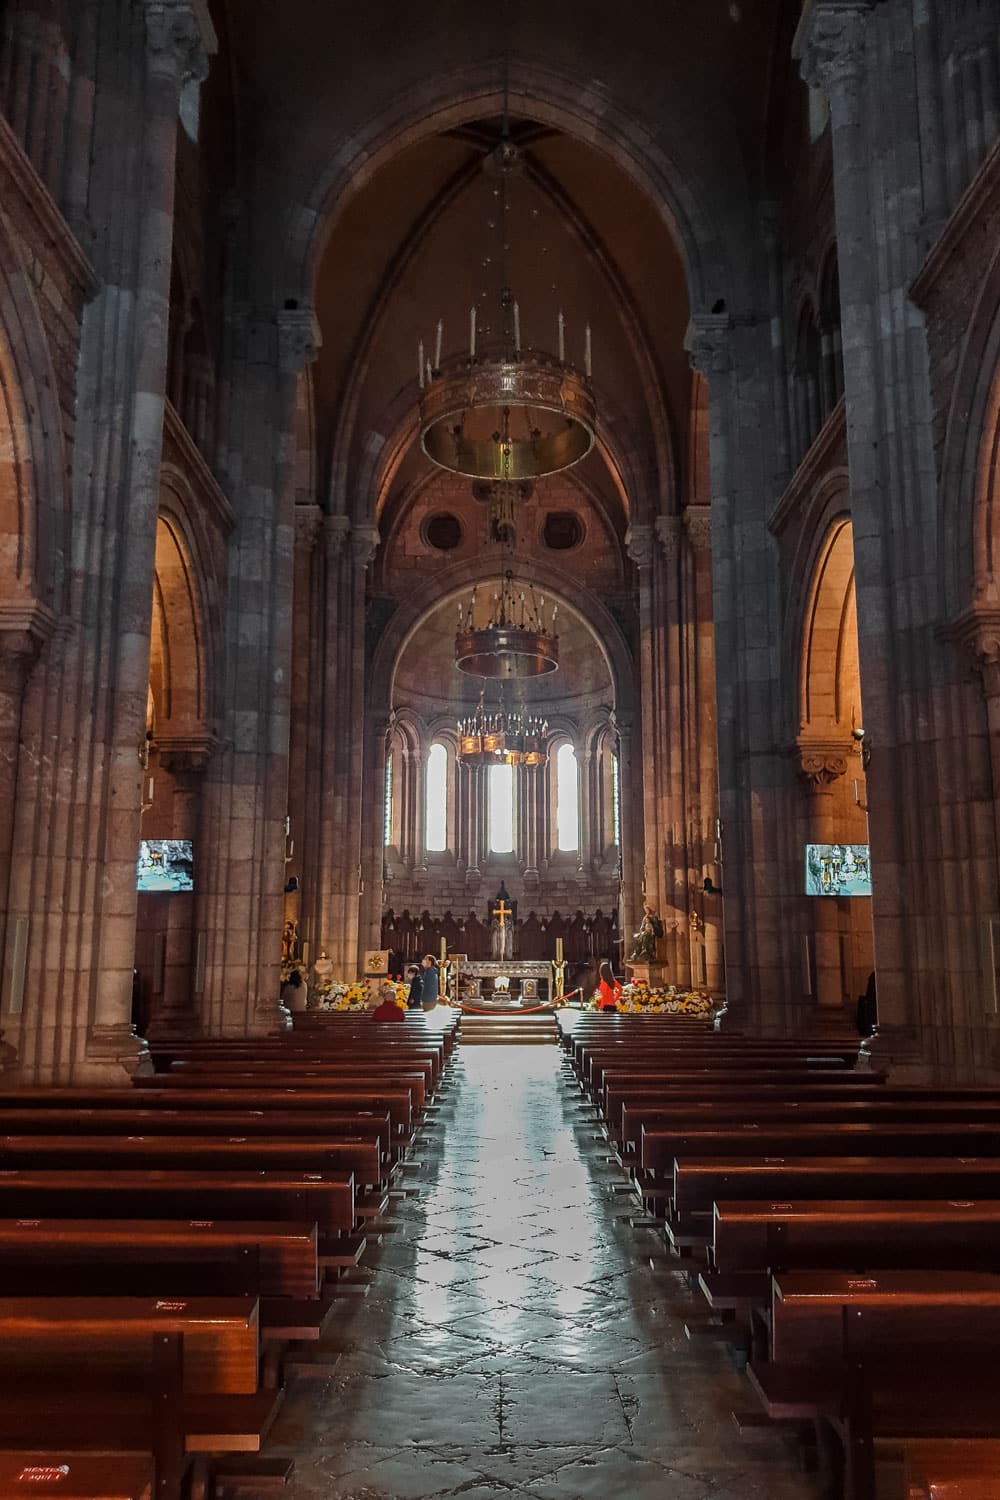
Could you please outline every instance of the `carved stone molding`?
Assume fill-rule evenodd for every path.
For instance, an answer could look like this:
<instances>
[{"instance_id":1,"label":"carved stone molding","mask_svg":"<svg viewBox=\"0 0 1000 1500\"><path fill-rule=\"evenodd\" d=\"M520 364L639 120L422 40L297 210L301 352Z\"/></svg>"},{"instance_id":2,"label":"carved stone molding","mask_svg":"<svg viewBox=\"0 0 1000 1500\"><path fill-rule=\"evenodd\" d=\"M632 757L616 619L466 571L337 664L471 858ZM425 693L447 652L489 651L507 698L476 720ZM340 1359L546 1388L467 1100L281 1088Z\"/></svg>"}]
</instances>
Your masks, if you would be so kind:
<instances>
[{"instance_id":1,"label":"carved stone molding","mask_svg":"<svg viewBox=\"0 0 1000 1500\"><path fill-rule=\"evenodd\" d=\"M712 535L712 526L711 507L707 503L697 505L688 505L683 512L684 526L691 549L698 554L711 551Z\"/></svg>"},{"instance_id":2,"label":"carved stone molding","mask_svg":"<svg viewBox=\"0 0 1000 1500\"><path fill-rule=\"evenodd\" d=\"M656 518L655 525L655 530L665 561L675 560L680 554L682 530L682 523L680 515L661 515Z\"/></svg>"},{"instance_id":3,"label":"carved stone molding","mask_svg":"<svg viewBox=\"0 0 1000 1500\"><path fill-rule=\"evenodd\" d=\"M326 552L328 561L332 563L338 561L344 551L347 540L351 530L350 518L342 514L325 515L323 523L326 541Z\"/></svg>"},{"instance_id":4,"label":"carved stone molding","mask_svg":"<svg viewBox=\"0 0 1000 1500\"><path fill-rule=\"evenodd\" d=\"M276 317L279 342L279 366L283 373L296 376L309 364L315 361L322 343L321 331L313 308L309 306L301 308L280 310Z\"/></svg>"},{"instance_id":5,"label":"carved stone molding","mask_svg":"<svg viewBox=\"0 0 1000 1500\"><path fill-rule=\"evenodd\" d=\"M852 117L856 111L864 68L866 27L873 0L814 0L804 10L793 45L793 55L799 59L801 76L809 86L821 89L832 99L835 95L850 106Z\"/></svg>"},{"instance_id":6,"label":"carved stone molding","mask_svg":"<svg viewBox=\"0 0 1000 1500\"><path fill-rule=\"evenodd\" d=\"M731 367L730 333L732 328L732 320L727 313L715 314L698 313L692 315L685 334L684 345L692 368L707 378L727 372Z\"/></svg>"},{"instance_id":7,"label":"carved stone molding","mask_svg":"<svg viewBox=\"0 0 1000 1500\"><path fill-rule=\"evenodd\" d=\"M976 667L981 674L985 696L989 699L1000 697L1000 605L977 603L965 610L944 628L942 635L963 647L970 653Z\"/></svg>"},{"instance_id":8,"label":"carved stone molding","mask_svg":"<svg viewBox=\"0 0 1000 1500\"><path fill-rule=\"evenodd\" d=\"M295 506L295 531L296 549L310 554L314 551L323 532L324 516L320 507L316 504L300 505Z\"/></svg>"},{"instance_id":9,"label":"carved stone molding","mask_svg":"<svg viewBox=\"0 0 1000 1500\"><path fill-rule=\"evenodd\" d=\"M162 768L173 776L195 775L203 773L218 750L221 742L214 736L206 733L196 733L188 736L159 735L155 742Z\"/></svg>"},{"instance_id":10,"label":"carved stone molding","mask_svg":"<svg viewBox=\"0 0 1000 1500\"><path fill-rule=\"evenodd\" d=\"M0 683L7 692L21 690L44 644L54 633L57 623L56 615L45 606L35 601L0 603Z\"/></svg>"},{"instance_id":11,"label":"carved stone molding","mask_svg":"<svg viewBox=\"0 0 1000 1500\"><path fill-rule=\"evenodd\" d=\"M851 748L847 742L827 742L802 738L796 742L792 752L797 762L797 769L810 788L817 791L826 789L835 781L847 773Z\"/></svg>"},{"instance_id":12,"label":"carved stone molding","mask_svg":"<svg viewBox=\"0 0 1000 1500\"><path fill-rule=\"evenodd\" d=\"M654 535L653 528L647 524L630 525L627 531L625 541L628 557L641 569L651 566L653 558L653 541Z\"/></svg>"},{"instance_id":13,"label":"carved stone molding","mask_svg":"<svg viewBox=\"0 0 1000 1500\"><path fill-rule=\"evenodd\" d=\"M352 529L350 539L352 557L356 566L362 569L367 568L375 556L380 540L380 536L377 527L358 526Z\"/></svg>"},{"instance_id":14,"label":"carved stone molding","mask_svg":"<svg viewBox=\"0 0 1000 1500\"><path fill-rule=\"evenodd\" d=\"M174 82L179 91L190 82L202 82L208 75L208 57L218 49L217 39L205 6L197 0L145 0L147 59L150 72L155 76Z\"/></svg>"}]
</instances>

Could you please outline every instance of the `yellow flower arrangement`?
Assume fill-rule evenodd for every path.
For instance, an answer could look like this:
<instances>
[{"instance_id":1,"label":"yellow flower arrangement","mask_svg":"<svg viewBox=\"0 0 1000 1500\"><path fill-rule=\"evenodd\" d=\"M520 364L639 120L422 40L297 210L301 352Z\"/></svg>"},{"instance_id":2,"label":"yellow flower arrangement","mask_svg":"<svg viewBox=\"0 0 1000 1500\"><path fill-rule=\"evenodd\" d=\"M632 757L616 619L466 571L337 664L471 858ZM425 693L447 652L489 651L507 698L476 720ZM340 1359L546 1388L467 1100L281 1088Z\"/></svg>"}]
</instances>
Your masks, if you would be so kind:
<instances>
[{"instance_id":1,"label":"yellow flower arrangement","mask_svg":"<svg viewBox=\"0 0 1000 1500\"><path fill-rule=\"evenodd\" d=\"M652 1015L679 1014L693 1016L713 1014L711 997L699 991L678 991L674 985L667 988L650 988L647 984L640 982L625 986L617 1005L618 1012L629 1014L647 1014Z\"/></svg>"}]
</instances>

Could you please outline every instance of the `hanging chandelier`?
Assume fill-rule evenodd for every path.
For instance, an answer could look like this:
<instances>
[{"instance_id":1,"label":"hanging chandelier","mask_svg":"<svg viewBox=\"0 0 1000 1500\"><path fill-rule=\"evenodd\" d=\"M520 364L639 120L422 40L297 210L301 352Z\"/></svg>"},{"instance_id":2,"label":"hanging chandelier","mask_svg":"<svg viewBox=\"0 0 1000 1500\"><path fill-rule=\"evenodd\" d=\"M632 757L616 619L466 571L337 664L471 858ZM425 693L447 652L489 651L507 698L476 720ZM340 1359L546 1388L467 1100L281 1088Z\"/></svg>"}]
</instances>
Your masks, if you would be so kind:
<instances>
[{"instance_id":1,"label":"hanging chandelier","mask_svg":"<svg viewBox=\"0 0 1000 1500\"><path fill-rule=\"evenodd\" d=\"M532 767L544 765L547 759L545 740L548 729L548 723L539 716L526 714L523 708L507 711L504 706L501 696L498 706L487 708L481 693L476 712L459 720L458 760L463 764L474 767L501 764Z\"/></svg>"},{"instance_id":2,"label":"hanging chandelier","mask_svg":"<svg viewBox=\"0 0 1000 1500\"><path fill-rule=\"evenodd\" d=\"M517 588L512 571L508 569L491 599L485 620L478 602L478 588L473 588L468 604L459 602L459 619L455 642L455 662L460 671L469 675L495 680L523 679L547 675L557 670L559 663L556 623L559 606L553 605L546 625L544 596L536 596L534 588Z\"/></svg>"},{"instance_id":3,"label":"hanging chandelier","mask_svg":"<svg viewBox=\"0 0 1000 1500\"><path fill-rule=\"evenodd\" d=\"M443 355L444 321L437 324L433 361L426 357L423 340L419 342L420 436L423 452L440 468L472 478L509 482L531 480L568 469L587 457L595 443L596 409L591 385L592 359L590 324L583 330L581 362L567 359L567 327L563 312L553 310L550 333L556 337L552 349L522 342L521 308L511 285L510 182L524 168L520 152L510 138L506 103L501 141L485 161L486 172L497 181L499 254L486 259L501 266L497 321L479 324L479 306L474 302L470 309L467 352Z\"/></svg>"}]
</instances>

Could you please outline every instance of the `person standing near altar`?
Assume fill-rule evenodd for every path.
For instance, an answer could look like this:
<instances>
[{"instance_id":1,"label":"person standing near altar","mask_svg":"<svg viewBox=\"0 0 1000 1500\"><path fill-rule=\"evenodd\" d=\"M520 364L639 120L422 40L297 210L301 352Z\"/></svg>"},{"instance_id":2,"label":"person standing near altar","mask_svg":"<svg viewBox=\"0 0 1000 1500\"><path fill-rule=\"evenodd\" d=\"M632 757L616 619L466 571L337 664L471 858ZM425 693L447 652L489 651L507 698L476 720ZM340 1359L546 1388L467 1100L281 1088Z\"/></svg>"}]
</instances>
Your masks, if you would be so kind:
<instances>
[{"instance_id":1,"label":"person standing near altar","mask_svg":"<svg viewBox=\"0 0 1000 1500\"><path fill-rule=\"evenodd\" d=\"M420 998L422 1009L426 1012L434 1009L438 1001L440 990L440 977L437 962L432 955L426 954L422 961Z\"/></svg>"},{"instance_id":2,"label":"person standing near altar","mask_svg":"<svg viewBox=\"0 0 1000 1500\"><path fill-rule=\"evenodd\" d=\"M598 1009L603 1012L615 1011L619 999L622 993L622 985L615 977L607 959L601 961L599 969L598 999Z\"/></svg>"},{"instance_id":3,"label":"person standing near altar","mask_svg":"<svg viewBox=\"0 0 1000 1500\"><path fill-rule=\"evenodd\" d=\"M416 965L412 965L408 968L406 976L408 984L407 1004L409 1009L419 1009L421 1005L422 979L422 969Z\"/></svg>"}]
</instances>

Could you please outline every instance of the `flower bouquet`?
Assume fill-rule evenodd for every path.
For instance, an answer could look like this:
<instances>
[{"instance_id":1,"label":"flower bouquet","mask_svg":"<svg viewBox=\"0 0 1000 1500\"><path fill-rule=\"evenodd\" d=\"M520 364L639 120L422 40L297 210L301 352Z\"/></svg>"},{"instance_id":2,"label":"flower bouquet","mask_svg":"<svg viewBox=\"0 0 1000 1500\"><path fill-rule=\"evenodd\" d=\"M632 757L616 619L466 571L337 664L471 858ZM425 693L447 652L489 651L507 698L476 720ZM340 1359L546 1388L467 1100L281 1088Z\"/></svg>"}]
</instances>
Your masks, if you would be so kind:
<instances>
[{"instance_id":1,"label":"flower bouquet","mask_svg":"<svg viewBox=\"0 0 1000 1500\"><path fill-rule=\"evenodd\" d=\"M674 985L652 988L643 982L625 984L617 1006L618 1012L626 1014L646 1014L653 1015L676 1014L692 1016L710 1016L713 1011L711 996L699 991L681 991Z\"/></svg>"},{"instance_id":2,"label":"flower bouquet","mask_svg":"<svg viewBox=\"0 0 1000 1500\"><path fill-rule=\"evenodd\" d=\"M363 980L356 980L349 984L339 981L332 981L321 989L317 1003L317 1009L340 1012L360 1012L367 1009L369 1002L369 993L367 985Z\"/></svg>"}]
</instances>

